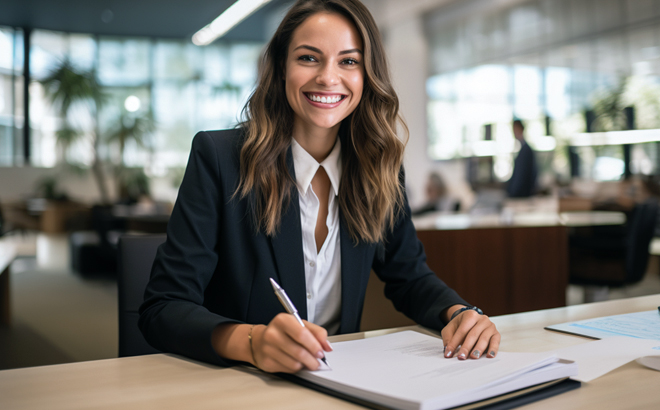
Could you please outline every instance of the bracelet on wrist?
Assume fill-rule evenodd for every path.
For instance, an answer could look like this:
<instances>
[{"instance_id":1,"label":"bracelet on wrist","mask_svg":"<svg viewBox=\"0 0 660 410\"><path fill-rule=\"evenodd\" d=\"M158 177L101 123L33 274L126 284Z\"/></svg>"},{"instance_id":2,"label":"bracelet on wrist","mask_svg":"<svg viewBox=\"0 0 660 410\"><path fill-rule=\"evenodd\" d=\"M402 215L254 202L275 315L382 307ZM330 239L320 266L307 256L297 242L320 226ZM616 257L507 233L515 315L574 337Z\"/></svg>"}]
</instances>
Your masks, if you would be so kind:
<instances>
[{"instance_id":1,"label":"bracelet on wrist","mask_svg":"<svg viewBox=\"0 0 660 410\"><path fill-rule=\"evenodd\" d=\"M476 311L479 315L483 315L484 314L482 310L479 308L475 306L471 306L469 307L464 307L457 310L453 313L449 321L453 320L453 319L461 313L468 310L472 310Z\"/></svg>"},{"instance_id":2,"label":"bracelet on wrist","mask_svg":"<svg viewBox=\"0 0 660 410\"><path fill-rule=\"evenodd\" d=\"M254 355L253 342L252 333L255 326L256 325L251 325L250 329L248 334L249 346L253 361L255 367L259 367L257 365L255 354Z\"/></svg>"}]
</instances>

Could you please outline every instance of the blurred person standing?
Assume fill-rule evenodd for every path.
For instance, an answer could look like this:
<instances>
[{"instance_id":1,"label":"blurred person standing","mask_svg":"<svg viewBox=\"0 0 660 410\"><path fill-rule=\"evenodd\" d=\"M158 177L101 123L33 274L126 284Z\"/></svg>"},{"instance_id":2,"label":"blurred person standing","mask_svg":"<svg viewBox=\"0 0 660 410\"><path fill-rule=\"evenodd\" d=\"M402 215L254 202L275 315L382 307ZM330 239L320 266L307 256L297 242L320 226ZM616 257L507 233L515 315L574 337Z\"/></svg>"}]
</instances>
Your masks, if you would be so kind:
<instances>
[{"instance_id":1,"label":"blurred person standing","mask_svg":"<svg viewBox=\"0 0 660 410\"><path fill-rule=\"evenodd\" d=\"M535 153L533 149L527 143L524 136L524 132L525 126L521 120L514 120L512 126L514 135L521 145L519 152L514 162L513 174L507 184L507 196L514 198L522 198L529 197L535 194L537 187L537 180L538 172Z\"/></svg>"}]
</instances>

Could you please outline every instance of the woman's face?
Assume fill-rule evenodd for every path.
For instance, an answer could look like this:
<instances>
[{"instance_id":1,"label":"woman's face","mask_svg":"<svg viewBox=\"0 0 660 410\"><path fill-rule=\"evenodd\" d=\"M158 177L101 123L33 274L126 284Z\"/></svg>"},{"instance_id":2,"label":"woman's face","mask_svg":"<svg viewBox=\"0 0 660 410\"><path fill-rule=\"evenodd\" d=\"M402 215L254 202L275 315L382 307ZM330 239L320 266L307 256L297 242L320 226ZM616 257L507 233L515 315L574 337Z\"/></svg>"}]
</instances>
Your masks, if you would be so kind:
<instances>
[{"instance_id":1,"label":"woman's face","mask_svg":"<svg viewBox=\"0 0 660 410\"><path fill-rule=\"evenodd\" d=\"M310 16L294 31L288 52L285 68L285 86L287 99L294 112L294 128L310 134L323 129L336 133L342 120L355 110L362 96L364 78L363 59L363 45L359 34L353 24L341 14L321 12Z\"/></svg>"}]
</instances>

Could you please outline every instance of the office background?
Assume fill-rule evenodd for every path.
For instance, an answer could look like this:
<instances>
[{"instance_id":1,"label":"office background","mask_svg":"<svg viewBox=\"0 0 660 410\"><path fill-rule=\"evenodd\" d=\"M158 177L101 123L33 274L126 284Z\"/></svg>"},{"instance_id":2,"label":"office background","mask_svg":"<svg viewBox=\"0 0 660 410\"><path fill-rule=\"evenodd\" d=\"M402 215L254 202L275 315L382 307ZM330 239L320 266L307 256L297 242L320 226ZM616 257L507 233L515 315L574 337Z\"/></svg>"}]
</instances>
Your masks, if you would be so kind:
<instances>
[{"instance_id":1,"label":"office background","mask_svg":"<svg viewBox=\"0 0 660 410\"><path fill-rule=\"evenodd\" d=\"M660 0L364 0L381 28L402 112L411 133L405 153L406 184L413 208L423 204L428 173L439 172L465 212L477 203L481 192L499 188L510 176L518 148L509 125L514 117L526 121L528 143L537 151L540 169L540 187L546 197L559 197L568 187L575 196L617 195L624 181L652 180L660 173L659 132L632 145L606 139L583 139L586 130L610 132L629 128L660 130ZM174 201L193 136L197 130L231 128L240 117L240 111L255 82L259 54L291 1L274 0L209 47L198 47L189 40L192 34L230 5L233 1L111 1L105 2L0 1L0 203L27 203L38 209L45 195L62 196L88 207L104 200L94 164L104 169L105 199L111 203L148 200L165 208ZM12 302L46 332L54 332L74 345L59 345L60 361L107 357L116 345L109 343L101 353L88 346L114 337L116 289L112 279L82 280L70 271L69 234L59 234L54 241L26 239L25 253L43 250L42 257L20 259L15 270L31 273L15 279L31 296ZM104 95L101 103L77 102L65 113L48 98L46 81L66 61L73 72L87 75ZM72 327L96 329L90 340L73 336L43 313L54 294L57 301L82 295L79 306L97 306ZM612 101L618 113L633 112L632 125L602 108ZM25 228L28 233L40 231L38 225ZM571 155L579 159L579 166L571 166ZM33 276L40 269L54 275ZM649 266L657 276L656 258ZM640 291L654 292L653 284ZM126 193L138 190L126 201Z\"/></svg>"},{"instance_id":2,"label":"office background","mask_svg":"<svg viewBox=\"0 0 660 410\"><path fill-rule=\"evenodd\" d=\"M617 90L623 90L620 104L635 106L635 128L656 129L660 127L658 72L660 6L654 1L638 0L420 1L402 3L394 1L366 1L379 24L385 40L394 80L411 134L406 154L407 182L413 205L422 200L425 177L433 169L446 174L451 189L468 205L473 199L464 181L469 180L463 157L492 157L494 178L505 182L510 176L517 147L509 125L513 117L527 121L528 142L541 154L541 184L546 187L571 177L567 149L572 137L586 130L585 112ZM153 3L114 2L106 6L28 1L26 6L4 2L0 26L0 74L2 82L0 121L0 160L5 176L0 182L4 200L29 196L38 180L64 162L87 170L94 160L93 139L99 139L98 154L103 160L118 156L116 144L107 141L121 120L151 116L155 126L142 148L130 140L122 157L127 167L143 167L153 181L155 198L173 201L177 179L185 165L190 141L196 130L232 127L240 117L240 110L254 83L259 53L290 2L276 0L209 47L197 47L190 42L190 34L206 20L197 16L217 12L222 2L195 2L203 7L180 10L175 1L161 6L152 23L146 23ZM64 120L45 96L42 81L64 59L80 72L92 71L107 98L97 111L75 103L69 114L82 134L62 153L56 135ZM582 163L578 176L586 180L618 180L624 172L623 151L621 145L580 147ZM631 172L651 176L658 167L657 143L649 142L632 147ZM86 202L99 199L91 172L80 178L63 179L61 189ZM29 68L30 136L25 138L24 124L25 32L19 23L36 24L30 32ZM485 126L490 125L491 141L485 141Z\"/></svg>"}]
</instances>

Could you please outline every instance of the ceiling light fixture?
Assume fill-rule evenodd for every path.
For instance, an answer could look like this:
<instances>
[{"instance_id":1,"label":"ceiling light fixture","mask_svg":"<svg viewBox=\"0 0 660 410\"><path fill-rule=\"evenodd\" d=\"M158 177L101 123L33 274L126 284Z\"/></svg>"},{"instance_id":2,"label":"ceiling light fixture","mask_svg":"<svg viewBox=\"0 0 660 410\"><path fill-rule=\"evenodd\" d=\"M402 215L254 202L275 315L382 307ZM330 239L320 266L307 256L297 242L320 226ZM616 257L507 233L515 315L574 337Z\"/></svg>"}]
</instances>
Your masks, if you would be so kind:
<instances>
[{"instance_id":1,"label":"ceiling light fixture","mask_svg":"<svg viewBox=\"0 0 660 410\"><path fill-rule=\"evenodd\" d=\"M208 45L226 33L238 24L255 12L260 8L272 0L238 0L228 8L212 22L195 33L192 38L192 42L196 45L200 46L204 46Z\"/></svg>"}]
</instances>

